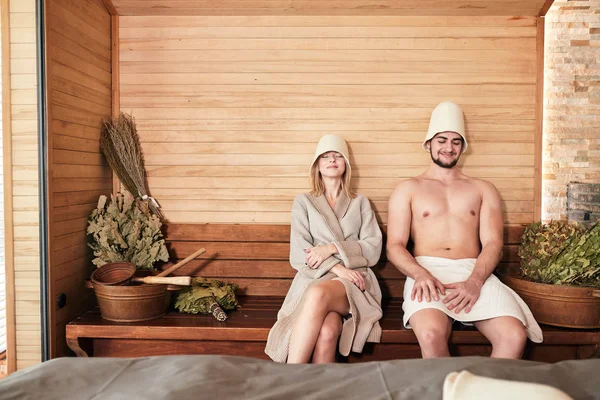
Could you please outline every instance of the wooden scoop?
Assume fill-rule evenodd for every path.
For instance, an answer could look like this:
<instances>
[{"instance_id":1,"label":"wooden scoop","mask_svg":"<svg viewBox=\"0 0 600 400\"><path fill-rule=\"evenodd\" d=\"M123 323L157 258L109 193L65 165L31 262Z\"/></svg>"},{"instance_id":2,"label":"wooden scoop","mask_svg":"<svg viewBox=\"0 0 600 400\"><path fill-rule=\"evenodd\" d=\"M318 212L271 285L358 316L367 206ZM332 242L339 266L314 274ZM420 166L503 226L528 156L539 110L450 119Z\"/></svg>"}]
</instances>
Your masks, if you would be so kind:
<instances>
[{"instance_id":1,"label":"wooden scoop","mask_svg":"<svg viewBox=\"0 0 600 400\"><path fill-rule=\"evenodd\" d=\"M182 286L190 286L192 279L190 276L168 277L150 276L145 277L134 277L133 280L135 282L140 282L148 284L166 284Z\"/></svg>"},{"instance_id":2,"label":"wooden scoop","mask_svg":"<svg viewBox=\"0 0 600 400\"><path fill-rule=\"evenodd\" d=\"M189 262L206 251L204 248L200 248L195 252L176 264L156 275L156 277L165 277Z\"/></svg>"}]
</instances>

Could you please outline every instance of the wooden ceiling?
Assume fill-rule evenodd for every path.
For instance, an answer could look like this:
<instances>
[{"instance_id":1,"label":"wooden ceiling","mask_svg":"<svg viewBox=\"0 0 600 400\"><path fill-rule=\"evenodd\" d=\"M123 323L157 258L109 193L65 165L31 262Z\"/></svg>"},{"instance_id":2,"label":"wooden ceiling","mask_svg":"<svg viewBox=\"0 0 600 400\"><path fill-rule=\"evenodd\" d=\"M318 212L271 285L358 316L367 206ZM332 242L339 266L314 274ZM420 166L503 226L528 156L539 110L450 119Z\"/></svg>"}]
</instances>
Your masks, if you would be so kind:
<instances>
[{"instance_id":1,"label":"wooden ceiling","mask_svg":"<svg viewBox=\"0 0 600 400\"><path fill-rule=\"evenodd\" d=\"M353 15L430 16L535 16L544 15L554 0L210 0L103 0L111 11L121 15L229 15L233 16L246 15Z\"/></svg>"}]
</instances>

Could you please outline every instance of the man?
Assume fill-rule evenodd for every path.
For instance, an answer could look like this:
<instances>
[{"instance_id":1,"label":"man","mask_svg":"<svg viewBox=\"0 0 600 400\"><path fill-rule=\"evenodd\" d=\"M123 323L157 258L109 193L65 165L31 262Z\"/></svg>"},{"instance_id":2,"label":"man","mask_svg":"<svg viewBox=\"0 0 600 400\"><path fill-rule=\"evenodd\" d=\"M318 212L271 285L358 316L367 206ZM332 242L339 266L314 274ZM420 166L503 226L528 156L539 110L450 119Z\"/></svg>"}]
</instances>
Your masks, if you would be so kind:
<instances>
[{"instance_id":1,"label":"man","mask_svg":"<svg viewBox=\"0 0 600 400\"><path fill-rule=\"evenodd\" d=\"M473 325L490 340L493 348L491 356L502 358L521 358L527 337L536 342L542 342L542 332L527 306L514 291L501 283L492 273L500 260L503 244L503 225L500 195L490 182L465 176L456 165L461 155L467 148L462 110L454 103L447 101L438 105L432 113L428 132L422 147L431 154L431 164L424 173L399 184L389 199L387 257L407 278L404 290L404 326L414 329L424 358L449 356L448 341L453 319ZM405 249L410 237L415 246L412 255Z\"/></svg>"}]
</instances>

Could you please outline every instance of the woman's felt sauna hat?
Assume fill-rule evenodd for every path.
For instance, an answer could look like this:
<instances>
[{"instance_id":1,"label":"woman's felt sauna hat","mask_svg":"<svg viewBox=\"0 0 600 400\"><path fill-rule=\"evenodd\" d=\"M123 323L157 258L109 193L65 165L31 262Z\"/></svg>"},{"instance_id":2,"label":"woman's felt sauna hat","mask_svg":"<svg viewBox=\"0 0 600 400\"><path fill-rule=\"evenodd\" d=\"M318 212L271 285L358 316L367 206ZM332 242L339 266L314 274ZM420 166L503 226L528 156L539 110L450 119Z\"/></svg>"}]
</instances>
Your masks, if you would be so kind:
<instances>
[{"instance_id":1,"label":"woman's felt sauna hat","mask_svg":"<svg viewBox=\"0 0 600 400\"><path fill-rule=\"evenodd\" d=\"M349 157L349 153L347 144L345 140L339 136L331 134L324 136L319 140L314 156L313 160L311 164L311 169L318 157L323 154L330 151L334 151L342 154L346 161L347 169L351 169L350 164Z\"/></svg>"}]
</instances>

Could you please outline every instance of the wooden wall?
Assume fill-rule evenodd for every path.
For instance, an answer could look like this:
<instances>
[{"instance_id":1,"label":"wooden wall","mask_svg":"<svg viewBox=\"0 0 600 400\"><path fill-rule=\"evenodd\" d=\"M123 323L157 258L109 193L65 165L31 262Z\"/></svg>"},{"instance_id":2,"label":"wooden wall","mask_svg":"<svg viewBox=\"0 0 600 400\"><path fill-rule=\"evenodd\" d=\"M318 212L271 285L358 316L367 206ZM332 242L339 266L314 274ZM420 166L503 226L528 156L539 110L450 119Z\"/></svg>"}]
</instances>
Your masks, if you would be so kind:
<instances>
[{"instance_id":1,"label":"wooden wall","mask_svg":"<svg viewBox=\"0 0 600 400\"><path fill-rule=\"evenodd\" d=\"M7 345L8 373L41 362L40 282L39 253L38 138L36 52L35 0L2 0L2 7L3 77L3 145L4 181L7 306Z\"/></svg>"},{"instance_id":2,"label":"wooden wall","mask_svg":"<svg viewBox=\"0 0 600 400\"><path fill-rule=\"evenodd\" d=\"M288 223L293 195L307 190L307 171L318 138L327 133L338 133L350 142L355 187L373 201L380 221L386 221L388 196L401 180L421 173L431 160L421 147L432 109L442 100L451 99L462 106L466 116L469 149L460 162L466 174L491 180L499 189L504 201L505 222L512 225L534 220L534 141L536 122L536 17L273 16L125 16L119 18L120 96L121 109L136 117L143 146L151 193L159 200L169 222L214 223Z\"/></svg>"},{"instance_id":3,"label":"wooden wall","mask_svg":"<svg viewBox=\"0 0 600 400\"><path fill-rule=\"evenodd\" d=\"M177 16L188 15L240 15L244 16L253 15L327 15L331 16L340 15L363 15L446 16L475 16L488 15L503 16L524 15L528 16L537 15L541 9L546 7L553 0L421 0L417 1L395 0L325 0L321 1L307 0L226 0L104 0L113 4L118 15L173 15Z\"/></svg>"},{"instance_id":4,"label":"wooden wall","mask_svg":"<svg viewBox=\"0 0 600 400\"><path fill-rule=\"evenodd\" d=\"M47 50L49 190L50 294L51 357L63 356L66 350L65 337L65 325L85 308L94 294L83 286L84 280L89 277L92 268L90 251L86 244L87 217L97 203L99 195L112 192L112 174L99 149L99 139L102 118L111 117L111 18L101 0L46 0ZM67 305L59 310L56 299L61 292L67 295Z\"/></svg>"},{"instance_id":5,"label":"wooden wall","mask_svg":"<svg viewBox=\"0 0 600 400\"><path fill-rule=\"evenodd\" d=\"M7 344L6 303L6 295L7 297L6 286L5 247L5 219L4 215L5 211L4 190L4 173L3 168L0 168L0 352L6 351ZM3 153L4 144L2 142L3 132L3 121L0 121L0 146L3 146L0 150L0 165L4 166ZM4 37L3 24L8 23L9 19L3 20L3 14L5 10L0 3L0 31ZM1 77L3 67L2 62L10 64L8 55L4 61L4 54L0 59L0 75ZM0 40L0 55L3 51L3 45L10 47L8 40L6 44L2 43L5 39L2 37ZM4 99L0 100L0 118L3 118L2 112L2 106L8 106L10 112L10 104L2 104ZM2 83L0 80L0 93L2 93ZM7 78L10 73L10 67L8 68ZM10 84L6 83L8 86L7 90L10 90ZM5 30L9 33L10 29ZM8 99L7 103L11 102ZM8 134L11 134L9 129ZM9 99L11 97L5 96Z\"/></svg>"}]
</instances>

